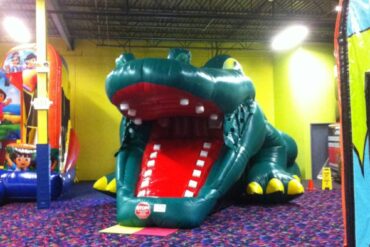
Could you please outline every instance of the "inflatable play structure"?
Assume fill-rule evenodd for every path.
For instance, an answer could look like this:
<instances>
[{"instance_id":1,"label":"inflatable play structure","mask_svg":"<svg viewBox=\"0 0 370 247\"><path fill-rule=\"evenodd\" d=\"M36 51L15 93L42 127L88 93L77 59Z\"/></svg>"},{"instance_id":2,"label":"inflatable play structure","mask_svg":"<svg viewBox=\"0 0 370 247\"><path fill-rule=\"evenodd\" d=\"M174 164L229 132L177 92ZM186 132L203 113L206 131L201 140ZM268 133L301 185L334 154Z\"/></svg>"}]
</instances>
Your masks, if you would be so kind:
<instances>
[{"instance_id":1,"label":"inflatable play structure","mask_svg":"<svg viewBox=\"0 0 370 247\"><path fill-rule=\"evenodd\" d=\"M36 200L37 183L36 164L37 113L33 106L33 101L36 96L37 83L36 68L37 59L34 45L26 45L13 48L6 55L0 75L0 204L8 201L21 200ZM48 45L48 59L50 67L48 91L49 97L52 103L48 112L48 125L49 141L51 149L51 174L50 178L51 190L51 198L56 198L73 182L75 171L75 163L79 148L75 132L71 127L70 118L69 96L70 91L66 64L53 47Z\"/></svg>"},{"instance_id":2,"label":"inflatable play structure","mask_svg":"<svg viewBox=\"0 0 370 247\"><path fill-rule=\"evenodd\" d=\"M191 56L190 51L183 49L171 49L167 59L146 58L137 60L132 54L122 54L116 61L116 68L107 76L106 89L109 98L123 115L120 131L121 146L116 156L116 185L117 217L118 223L127 226L152 226L189 228L199 226L223 199L241 197L265 201L290 201L305 192L299 178L300 172L296 163L297 147L293 139L270 125L255 100L255 91L251 80L245 76L237 59L224 55L216 56L208 61L204 67L196 68L190 64ZM112 176L103 182L97 181L103 191L103 184L109 187Z\"/></svg>"},{"instance_id":3,"label":"inflatable play structure","mask_svg":"<svg viewBox=\"0 0 370 247\"><path fill-rule=\"evenodd\" d=\"M346 230L345 246L370 246L370 154L369 141L370 119L370 2L367 0L341 0L342 11L338 14L335 36L335 52L337 61L339 84L341 99L341 118L342 138L343 168L342 175L343 180L344 215Z\"/></svg>"}]
</instances>

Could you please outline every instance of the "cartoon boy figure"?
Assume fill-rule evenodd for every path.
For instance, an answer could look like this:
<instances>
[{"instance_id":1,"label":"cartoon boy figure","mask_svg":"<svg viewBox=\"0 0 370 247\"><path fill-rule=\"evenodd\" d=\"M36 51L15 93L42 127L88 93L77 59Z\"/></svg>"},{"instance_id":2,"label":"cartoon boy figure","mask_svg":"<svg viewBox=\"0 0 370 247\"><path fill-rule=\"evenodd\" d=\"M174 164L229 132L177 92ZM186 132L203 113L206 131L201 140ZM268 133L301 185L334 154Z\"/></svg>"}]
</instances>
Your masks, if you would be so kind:
<instances>
[{"instance_id":1,"label":"cartoon boy figure","mask_svg":"<svg viewBox=\"0 0 370 247\"><path fill-rule=\"evenodd\" d=\"M11 103L12 100L10 98L6 98L7 96L5 92L1 89L0 90L0 125L4 118L3 108Z\"/></svg>"},{"instance_id":2,"label":"cartoon boy figure","mask_svg":"<svg viewBox=\"0 0 370 247\"><path fill-rule=\"evenodd\" d=\"M32 153L28 152L18 151L20 150L15 149L13 153L10 156L7 152L5 159L6 157L8 167L9 169L17 171L26 171L30 168L32 159Z\"/></svg>"},{"instance_id":3,"label":"cartoon boy figure","mask_svg":"<svg viewBox=\"0 0 370 247\"><path fill-rule=\"evenodd\" d=\"M34 69L36 66L36 58L37 58L35 54L34 53L30 53L25 59L25 68L23 69Z\"/></svg>"},{"instance_id":4,"label":"cartoon boy figure","mask_svg":"<svg viewBox=\"0 0 370 247\"><path fill-rule=\"evenodd\" d=\"M32 153L23 153L15 151L11 157L12 164L10 166L11 169L17 171L27 171L29 168L31 164Z\"/></svg>"},{"instance_id":5,"label":"cartoon boy figure","mask_svg":"<svg viewBox=\"0 0 370 247\"><path fill-rule=\"evenodd\" d=\"M35 153L35 148L33 145L25 144L19 144L13 143L7 145L6 150L5 157L7 169L17 171L24 171L33 170L35 167L34 160L33 160Z\"/></svg>"}]
</instances>

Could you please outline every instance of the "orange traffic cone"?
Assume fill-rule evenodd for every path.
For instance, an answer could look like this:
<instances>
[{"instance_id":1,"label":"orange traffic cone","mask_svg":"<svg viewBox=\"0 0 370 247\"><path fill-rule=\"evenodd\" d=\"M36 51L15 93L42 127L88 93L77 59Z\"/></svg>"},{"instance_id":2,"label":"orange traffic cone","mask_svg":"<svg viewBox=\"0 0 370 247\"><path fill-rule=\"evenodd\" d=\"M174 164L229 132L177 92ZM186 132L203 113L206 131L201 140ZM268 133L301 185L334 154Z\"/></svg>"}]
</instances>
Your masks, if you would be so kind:
<instances>
[{"instance_id":1,"label":"orange traffic cone","mask_svg":"<svg viewBox=\"0 0 370 247\"><path fill-rule=\"evenodd\" d=\"M314 191L315 189L314 183L312 179L311 178L308 182L307 192L308 191Z\"/></svg>"}]
</instances>

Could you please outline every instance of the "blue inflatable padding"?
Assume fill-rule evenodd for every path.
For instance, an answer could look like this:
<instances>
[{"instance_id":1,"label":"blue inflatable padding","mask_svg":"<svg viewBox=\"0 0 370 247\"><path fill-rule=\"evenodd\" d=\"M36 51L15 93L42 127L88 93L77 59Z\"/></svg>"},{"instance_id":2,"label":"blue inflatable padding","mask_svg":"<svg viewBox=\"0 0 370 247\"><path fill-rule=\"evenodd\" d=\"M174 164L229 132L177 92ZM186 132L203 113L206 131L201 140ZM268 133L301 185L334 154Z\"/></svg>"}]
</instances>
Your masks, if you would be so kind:
<instances>
[{"instance_id":1,"label":"blue inflatable padding","mask_svg":"<svg viewBox=\"0 0 370 247\"><path fill-rule=\"evenodd\" d=\"M63 189L62 193L69 190L70 188L73 184L75 176L75 169L71 169L66 173L60 175L61 178L63 182Z\"/></svg>"},{"instance_id":2,"label":"blue inflatable padding","mask_svg":"<svg viewBox=\"0 0 370 247\"><path fill-rule=\"evenodd\" d=\"M36 172L20 171L10 171L0 170L0 201L10 200L35 200L37 191L37 176ZM64 185L62 176L58 173L52 173L50 177L51 181L51 198L54 199L58 197L62 192ZM3 199L1 200L1 196ZM70 181L67 182L70 183Z\"/></svg>"},{"instance_id":3,"label":"blue inflatable padding","mask_svg":"<svg viewBox=\"0 0 370 247\"><path fill-rule=\"evenodd\" d=\"M5 188L3 183L0 179L0 205L3 204L5 196Z\"/></svg>"}]
</instances>

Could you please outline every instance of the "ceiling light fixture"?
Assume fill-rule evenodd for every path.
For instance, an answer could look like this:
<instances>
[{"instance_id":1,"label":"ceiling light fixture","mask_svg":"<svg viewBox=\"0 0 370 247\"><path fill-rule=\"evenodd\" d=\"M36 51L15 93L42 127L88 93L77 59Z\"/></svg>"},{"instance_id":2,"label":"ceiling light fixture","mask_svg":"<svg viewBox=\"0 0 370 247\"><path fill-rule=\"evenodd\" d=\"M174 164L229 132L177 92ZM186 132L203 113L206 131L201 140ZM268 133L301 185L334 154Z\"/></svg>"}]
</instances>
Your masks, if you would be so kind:
<instances>
[{"instance_id":1,"label":"ceiling light fixture","mask_svg":"<svg viewBox=\"0 0 370 247\"><path fill-rule=\"evenodd\" d=\"M25 24L18 18L14 17L6 17L3 22L3 26L4 28L12 39L16 42L21 43L25 43L30 42L31 38L31 35L29 30Z\"/></svg>"},{"instance_id":2,"label":"ceiling light fixture","mask_svg":"<svg viewBox=\"0 0 370 247\"><path fill-rule=\"evenodd\" d=\"M282 51L291 49L295 47L301 43L307 36L309 32L308 28L306 26L302 25L294 25L286 28L280 32L273 38L272 43L272 49L278 51Z\"/></svg>"}]
</instances>

